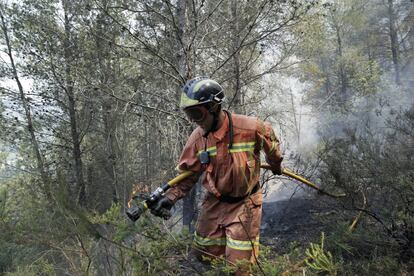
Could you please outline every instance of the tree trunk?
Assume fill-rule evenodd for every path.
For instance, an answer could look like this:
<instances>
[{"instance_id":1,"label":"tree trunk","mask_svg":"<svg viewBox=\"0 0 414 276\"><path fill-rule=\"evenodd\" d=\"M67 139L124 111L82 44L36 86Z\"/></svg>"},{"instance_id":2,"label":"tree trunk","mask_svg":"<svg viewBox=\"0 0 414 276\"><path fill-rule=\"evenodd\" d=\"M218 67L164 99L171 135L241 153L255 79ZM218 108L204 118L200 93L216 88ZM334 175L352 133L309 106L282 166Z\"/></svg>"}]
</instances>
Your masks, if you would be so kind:
<instances>
[{"instance_id":1,"label":"tree trunk","mask_svg":"<svg viewBox=\"0 0 414 276\"><path fill-rule=\"evenodd\" d=\"M108 168L108 173L110 177L111 186L112 202L118 202L119 197L118 188L117 162L118 156L117 151L116 134L116 127L112 113L114 112L112 109L112 104L110 103L110 99L105 98L104 96L103 109L104 132L106 135L106 148L105 146L107 156Z\"/></svg>"},{"instance_id":2,"label":"tree trunk","mask_svg":"<svg viewBox=\"0 0 414 276\"><path fill-rule=\"evenodd\" d=\"M178 0L177 3L176 15L178 23L177 34L177 38L179 41L180 49L178 49L177 59L179 71L182 79L187 80L191 78L191 63L190 59L191 53L191 49L188 49L188 33L187 29L188 25L188 12L189 6L188 0ZM191 231L192 220L193 220L195 211L196 195L196 190L194 187L191 192L183 199L183 227ZM177 88L177 102L180 98L181 94L181 90Z\"/></svg>"},{"instance_id":3,"label":"tree trunk","mask_svg":"<svg viewBox=\"0 0 414 276\"><path fill-rule=\"evenodd\" d=\"M178 23L177 24L177 30L176 30L179 47L177 51L177 57L178 67L181 78L185 81L191 78L190 61L190 49L187 49L188 39L187 27L188 25L187 13L188 7L188 0L178 0L177 3L176 15ZM180 89L177 89L177 93L176 98L180 100L181 93Z\"/></svg>"},{"instance_id":4,"label":"tree trunk","mask_svg":"<svg viewBox=\"0 0 414 276\"><path fill-rule=\"evenodd\" d=\"M290 89L289 88L291 102L293 118L296 135L297 141L296 141L298 146L299 145L300 147L301 142L300 138L301 126L301 116L300 114L298 119L297 114L297 113L293 91Z\"/></svg>"},{"instance_id":5,"label":"tree trunk","mask_svg":"<svg viewBox=\"0 0 414 276\"><path fill-rule=\"evenodd\" d=\"M20 99L25 112L25 116L27 121L27 128L29 132L30 136L31 143L36 157L37 163L37 168L40 174L43 183L42 188L47 197L51 199L50 183L49 178L46 172L42 155L39 146L33 125L31 112L29 104L25 96L24 90L18 75L12 52L11 44L9 39L9 35L6 22L5 22L2 7L0 7L0 16L2 25L2 29L7 47L6 51L9 58L13 77L18 87Z\"/></svg>"},{"instance_id":6,"label":"tree trunk","mask_svg":"<svg viewBox=\"0 0 414 276\"><path fill-rule=\"evenodd\" d=\"M232 0L230 4L232 24L232 43L231 52L234 53L233 58L233 90L234 92L232 102L234 109L237 113L244 114L245 112L243 105L243 96L241 90L241 86L240 53L239 46L240 48L240 31L238 13L238 0Z\"/></svg>"},{"instance_id":7,"label":"tree trunk","mask_svg":"<svg viewBox=\"0 0 414 276\"><path fill-rule=\"evenodd\" d=\"M342 59L343 55L343 48L341 32L341 28L338 23L334 22L334 27L336 32L337 44L337 48L339 60L339 76L340 94L340 98L342 105L343 103L344 106L348 99L347 90L348 83L347 76Z\"/></svg>"},{"instance_id":8,"label":"tree trunk","mask_svg":"<svg viewBox=\"0 0 414 276\"><path fill-rule=\"evenodd\" d=\"M71 63L74 57L71 43L71 23L69 17L71 7L69 0L63 0L62 3L64 11L64 19L65 35L64 42L65 74L65 89L68 99L68 105L71 129L72 147L72 156L74 161L75 177L77 196L77 203L83 206L86 204L86 190L83 175L83 167L82 160L80 135L79 135L77 123L76 104L76 99L74 91L74 82L72 76L72 67Z\"/></svg>"},{"instance_id":9,"label":"tree trunk","mask_svg":"<svg viewBox=\"0 0 414 276\"><path fill-rule=\"evenodd\" d=\"M102 103L102 117L104 125L104 130L105 150L106 156L105 165L109 178L112 200L112 202L118 202L119 198L118 185L118 170L117 165L120 153L116 138L117 125L116 120L116 115L114 111L114 104L108 90L112 83L115 83L114 70L111 64L110 43L108 45L108 40L112 40L113 38L108 30L110 29L109 23L106 18L104 10L102 13L98 15L96 25L97 23L97 33L96 40L98 68L100 73L99 77L100 87L100 91L103 92ZM108 4L106 0L101 3L103 9L107 9Z\"/></svg>"},{"instance_id":10,"label":"tree trunk","mask_svg":"<svg viewBox=\"0 0 414 276\"><path fill-rule=\"evenodd\" d=\"M338 52L340 60L339 68L340 80L340 90L343 102L344 103L346 103L347 99L347 79L342 58L343 54L342 45L342 41L340 31L338 26L337 30L337 34Z\"/></svg>"},{"instance_id":11,"label":"tree trunk","mask_svg":"<svg viewBox=\"0 0 414 276\"><path fill-rule=\"evenodd\" d=\"M389 31L391 47L393 66L394 64L395 76L395 80L396 84L400 84L400 75L399 54L399 50L398 35L396 25L396 17L394 7L394 0L388 0L388 4L389 26Z\"/></svg>"}]
</instances>

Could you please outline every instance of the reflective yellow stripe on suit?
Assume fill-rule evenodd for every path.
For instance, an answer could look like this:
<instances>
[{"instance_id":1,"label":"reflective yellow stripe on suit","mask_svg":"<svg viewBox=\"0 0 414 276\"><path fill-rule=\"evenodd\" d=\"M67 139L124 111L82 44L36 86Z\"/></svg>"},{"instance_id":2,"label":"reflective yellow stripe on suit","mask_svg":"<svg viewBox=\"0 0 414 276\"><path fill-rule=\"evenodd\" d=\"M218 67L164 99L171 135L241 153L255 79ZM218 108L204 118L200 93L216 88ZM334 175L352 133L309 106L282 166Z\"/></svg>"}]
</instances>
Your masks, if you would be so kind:
<instances>
[{"instance_id":1,"label":"reflective yellow stripe on suit","mask_svg":"<svg viewBox=\"0 0 414 276\"><path fill-rule=\"evenodd\" d=\"M194 245L203 247L204 246L214 246L212 245L225 246L226 244L226 237L212 238L203 237L199 236L195 231L194 235L194 239L193 243Z\"/></svg>"},{"instance_id":2,"label":"reflective yellow stripe on suit","mask_svg":"<svg viewBox=\"0 0 414 276\"><path fill-rule=\"evenodd\" d=\"M212 146L214 147L210 147L205 150L209 152L209 156L216 156L217 154L217 150L216 146ZM198 156L203 152L205 151L203 150L201 150L197 152L197 156Z\"/></svg>"},{"instance_id":3,"label":"reflective yellow stripe on suit","mask_svg":"<svg viewBox=\"0 0 414 276\"><path fill-rule=\"evenodd\" d=\"M229 151L230 153L241 152L253 152L255 147L255 143L254 141L252 142L234 143Z\"/></svg>"},{"instance_id":4,"label":"reflective yellow stripe on suit","mask_svg":"<svg viewBox=\"0 0 414 276\"><path fill-rule=\"evenodd\" d=\"M230 153L245 152L253 152L255 148L255 142L245 142L241 143L234 143L229 151ZM209 152L209 156L216 156L217 154L217 150L216 146L215 146L205 149ZM201 150L197 152L197 156L198 156L205 150Z\"/></svg>"},{"instance_id":5,"label":"reflective yellow stripe on suit","mask_svg":"<svg viewBox=\"0 0 414 276\"><path fill-rule=\"evenodd\" d=\"M253 245L254 246L259 246L259 236L258 236L254 239L252 241L248 241L236 240L229 237L209 238L199 236L195 231L194 235L194 239L193 244L200 247L209 246L226 246L233 249L238 250L252 250L252 243Z\"/></svg>"},{"instance_id":6,"label":"reflective yellow stripe on suit","mask_svg":"<svg viewBox=\"0 0 414 276\"><path fill-rule=\"evenodd\" d=\"M246 241L236 240L229 237L227 237L227 241L226 246L233 249L240 250L252 250L252 243L254 247L255 246L259 246L259 236L258 236L254 239L251 240L253 241Z\"/></svg>"}]
</instances>

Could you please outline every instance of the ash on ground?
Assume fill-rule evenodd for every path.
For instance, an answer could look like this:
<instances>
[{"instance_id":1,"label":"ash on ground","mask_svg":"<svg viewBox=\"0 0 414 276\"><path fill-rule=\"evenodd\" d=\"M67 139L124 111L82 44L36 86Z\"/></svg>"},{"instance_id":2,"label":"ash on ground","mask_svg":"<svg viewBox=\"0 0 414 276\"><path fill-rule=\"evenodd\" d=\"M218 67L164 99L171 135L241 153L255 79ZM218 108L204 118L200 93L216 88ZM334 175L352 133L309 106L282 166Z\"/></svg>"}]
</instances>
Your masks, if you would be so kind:
<instances>
[{"instance_id":1,"label":"ash on ground","mask_svg":"<svg viewBox=\"0 0 414 276\"><path fill-rule=\"evenodd\" d=\"M292 248L292 244L299 246L307 246L311 242L318 241L322 232L327 230L326 224L322 223L320 217L335 216L335 208L332 208L332 203L318 196L312 196L310 197L301 197L284 200L263 203L263 213L261 229L260 243L271 248L277 255L288 253Z\"/></svg>"}]
</instances>

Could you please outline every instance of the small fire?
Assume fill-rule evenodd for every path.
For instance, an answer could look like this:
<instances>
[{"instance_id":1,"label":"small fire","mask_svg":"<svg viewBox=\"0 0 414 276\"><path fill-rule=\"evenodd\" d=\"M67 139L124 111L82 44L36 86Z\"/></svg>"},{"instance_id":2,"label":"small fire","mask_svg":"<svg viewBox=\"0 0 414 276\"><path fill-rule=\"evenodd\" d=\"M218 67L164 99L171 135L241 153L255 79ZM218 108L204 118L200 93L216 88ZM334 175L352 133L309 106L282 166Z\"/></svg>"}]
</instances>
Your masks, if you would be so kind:
<instances>
[{"instance_id":1,"label":"small fire","mask_svg":"<svg viewBox=\"0 0 414 276\"><path fill-rule=\"evenodd\" d=\"M136 193L149 193L149 186L144 184L145 185L139 184L135 184L133 188L132 192L130 196L130 199L127 204L129 209L132 205L132 202Z\"/></svg>"}]
</instances>

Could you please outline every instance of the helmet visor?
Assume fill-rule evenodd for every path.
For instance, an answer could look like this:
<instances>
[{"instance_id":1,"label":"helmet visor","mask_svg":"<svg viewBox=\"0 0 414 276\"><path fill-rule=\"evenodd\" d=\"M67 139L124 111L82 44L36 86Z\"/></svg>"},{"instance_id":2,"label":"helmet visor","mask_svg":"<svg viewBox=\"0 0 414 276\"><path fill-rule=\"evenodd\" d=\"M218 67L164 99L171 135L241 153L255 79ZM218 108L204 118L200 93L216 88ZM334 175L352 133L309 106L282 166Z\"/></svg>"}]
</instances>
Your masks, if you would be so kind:
<instances>
[{"instance_id":1,"label":"helmet visor","mask_svg":"<svg viewBox=\"0 0 414 276\"><path fill-rule=\"evenodd\" d=\"M205 107L201 106L192 106L194 107L189 107L184 109L184 111L189 119L192 121L197 122L203 121L206 118L208 110Z\"/></svg>"}]
</instances>

